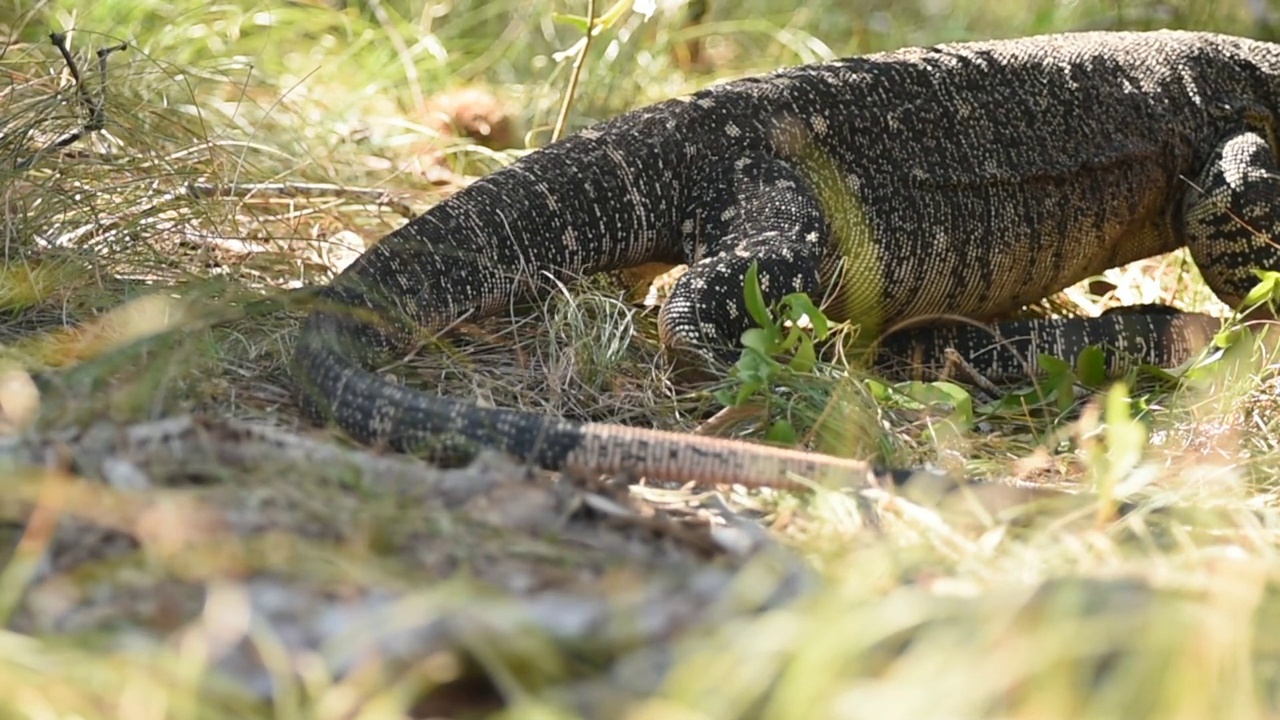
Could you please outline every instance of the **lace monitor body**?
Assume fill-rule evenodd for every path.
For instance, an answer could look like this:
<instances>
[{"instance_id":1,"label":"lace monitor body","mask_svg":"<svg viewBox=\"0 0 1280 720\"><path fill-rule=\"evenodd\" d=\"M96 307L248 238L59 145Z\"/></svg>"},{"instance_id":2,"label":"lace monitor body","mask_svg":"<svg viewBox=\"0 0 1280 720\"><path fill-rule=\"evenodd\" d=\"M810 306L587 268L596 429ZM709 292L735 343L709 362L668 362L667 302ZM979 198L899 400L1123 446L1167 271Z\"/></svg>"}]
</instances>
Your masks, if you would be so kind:
<instances>
[{"instance_id":1,"label":"lace monitor body","mask_svg":"<svg viewBox=\"0 0 1280 720\"><path fill-rule=\"evenodd\" d=\"M588 424L512 410L487 408L398 386L367 369L381 356L407 346L422 329L438 330L462 317L485 316L583 275L654 262L689 264L658 316L664 343L707 353L733 348L750 322L742 297L744 272L755 261L767 301L798 290L825 299L826 312L875 332L914 318L944 313L983 320L999 317L1110 267L1188 245L1211 289L1232 304L1256 282L1253 268L1280 268L1280 169L1276 131L1280 110L1280 45L1204 32L1076 33L910 49L792 68L723 84L598 123L490 174L384 238L334 279L322 294L328 304L305 320L293 363L308 410L360 440L427 454L495 448L542 467L685 481L786 485L788 471L821 481L832 475L856 482L872 471L862 462L741 442L610 425ZM1005 328L1004 335L1025 335L1041 350L1070 356L1092 341L1141 352L1149 362L1178 362L1204 317L1124 312L1093 319L1035 321ZM954 347L989 377L1025 372L1007 353L986 353L991 336L962 328L914 329L887 343L895 353Z\"/></svg>"}]
</instances>

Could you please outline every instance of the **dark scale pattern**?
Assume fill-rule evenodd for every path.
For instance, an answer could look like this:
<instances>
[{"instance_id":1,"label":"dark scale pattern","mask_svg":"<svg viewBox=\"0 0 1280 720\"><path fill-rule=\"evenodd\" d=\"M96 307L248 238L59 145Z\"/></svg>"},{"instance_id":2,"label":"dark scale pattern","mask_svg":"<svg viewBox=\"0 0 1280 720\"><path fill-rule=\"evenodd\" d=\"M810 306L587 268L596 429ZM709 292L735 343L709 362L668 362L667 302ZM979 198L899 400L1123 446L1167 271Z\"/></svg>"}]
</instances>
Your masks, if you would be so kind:
<instances>
[{"instance_id":1,"label":"dark scale pattern","mask_svg":"<svg viewBox=\"0 0 1280 720\"><path fill-rule=\"evenodd\" d=\"M310 411L364 440L439 457L491 445L540 466L680 479L777 484L789 474L865 474L865 464L814 454L489 409L402 388L366 370L378 355L465 316L483 316L571 277L652 262L691 263L659 317L664 341L711 355L732 349L749 320L741 299L742 274L755 259L768 300L799 290L824 299L832 317L857 320L871 336L902 321L947 313L989 321L1109 267L1188 245L1213 290L1229 300L1246 290L1254 267L1280 269L1280 174L1277 170L1276 119L1280 114L1280 46L1214 34L1159 32L1069 34L912 49L783 70L718 86L603 122L495 172L385 238L338 277L325 292L335 307L313 313L300 335L294 365ZM1205 321L1139 313L1081 321L1051 321L998 327L999 338L1025 338L1020 349L1075 355L1086 342L1103 342L1123 356L1164 365L1179 362ZM936 366L943 348L955 348L977 371L1000 377L1023 370L995 351L988 332L944 327L916 329L886 344L903 356Z\"/></svg>"},{"instance_id":2,"label":"dark scale pattern","mask_svg":"<svg viewBox=\"0 0 1280 720\"><path fill-rule=\"evenodd\" d=\"M1221 320L1210 316L1190 313L1144 311L1128 313L1109 313L1097 318L1050 318L1003 322L990 327L965 324L947 324L921 334L907 330L890 335L880 344L877 370L888 376L930 380L943 376L966 378L967 369L950 365L945 355L947 349L963 349L963 360L986 380L1006 380L1039 373L1038 355L1044 354L1074 362L1084 347L1095 346L1102 350L1104 364L1110 377L1120 376L1142 361L1163 366L1174 366L1191 357L1206 345L1221 328Z\"/></svg>"}]
</instances>

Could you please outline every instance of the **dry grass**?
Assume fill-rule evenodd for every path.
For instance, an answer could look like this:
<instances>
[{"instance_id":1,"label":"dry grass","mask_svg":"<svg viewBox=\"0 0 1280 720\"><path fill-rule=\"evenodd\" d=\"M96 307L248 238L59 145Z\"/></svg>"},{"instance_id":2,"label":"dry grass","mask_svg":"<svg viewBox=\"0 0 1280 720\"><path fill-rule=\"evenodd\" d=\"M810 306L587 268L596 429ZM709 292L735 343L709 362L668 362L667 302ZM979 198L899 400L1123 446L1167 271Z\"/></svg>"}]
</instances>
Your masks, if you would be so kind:
<instances>
[{"instance_id":1,"label":"dry grass","mask_svg":"<svg viewBox=\"0 0 1280 720\"><path fill-rule=\"evenodd\" d=\"M31 432L0 440L0 532L10 557L0 576L0 707L6 717L727 717L1277 717L1277 647L1277 404L1272 358L1244 346L1177 390L1145 384L1128 396L1015 406L978 395L974 424L957 426L950 408L874 401L861 378L830 366L777 387L767 407L842 452L898 465L935 464L995 479L986 489L786 493L570 483L490 457L451 471L356 448L300 422L285 364L296 312L242 312L252 301L323 280L381 234L518 153L490 147L547 137L566 77L548 54L574 43L572 28L545 23L553 4L369 2L341 11L304 3L0 2L0 203L6 251L0 269L0 404L10 425L23 425L24 373L48 371ZM666 15L626 22L596 43L570 126L743 71L908 43L1087 26L1178 24L1248 32L1259 26L1249 3L946 3L808 2L801 8L748 0L689 27ZM615 284L591 279L532 307L431 342L387 371L453 395L583 419L761 436L762 414L716 425L715 382L696 384L672 375L656 344L652 311L625 301ZM1108 273L1110 287L1072 288L1058 301L1080 312L1152 300L1222 312L1178 254ZM84 86L72 82L47 32L70 26ZM53 145L82 126L99 91L107 127L61 149ZM100 73L91 53L123 39L130 42ZM703 38L697 64L679 48Z\"/></svg>"}]
</instances>

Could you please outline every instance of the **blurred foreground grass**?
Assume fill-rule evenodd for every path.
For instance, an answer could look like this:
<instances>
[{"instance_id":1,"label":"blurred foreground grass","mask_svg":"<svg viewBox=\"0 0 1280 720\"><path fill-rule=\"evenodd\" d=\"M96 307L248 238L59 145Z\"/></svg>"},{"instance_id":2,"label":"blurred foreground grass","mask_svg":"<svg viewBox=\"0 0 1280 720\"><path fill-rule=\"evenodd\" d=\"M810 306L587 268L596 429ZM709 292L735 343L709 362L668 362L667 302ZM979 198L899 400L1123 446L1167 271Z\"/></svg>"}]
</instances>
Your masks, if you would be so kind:
<instances>
[{"instance_id":1,"label":"blurred foreground grass","mask_svg":"<svg viewBox=\"0 0 1280 720\"><path fill-rule=\"evenodd\" d=\"M884 406L830 367L796 391L817 412L839 397L848 452L900 464L929 461L1003 479L992 493L791 495L650 488L576 488L493 459L450 472L349 449L300 427L283 359L297 318L284 312L216 323L253 298L323 280L369 242L464 183L547 141L566 84L573 26L552 22L552 12L583 13L584 2L218 2L0 0L0 183L5 251L0 271L0 337L6 369L67 371L39 400L32 434L3 440L0 533L10 558L0 578L0 713L5 717L454 717L809 718L1260 718L1280 715L1280 631L1275 383L1269 358L1243 347L1176 392L1161 387L1068 405L982 409L972 428L948 425L945 409ZM1179 26L1275 36L1275 9L1251 2L924 2L743 0L686 23L676 2L648 20L631 13L593 44L569 128L721 79L789 64L918 43L1078 28ZM650 316L592 284L550 301L539 316L473 328L461 353L418 358L400 369L455 394L579 417L694 430L714 407L704 389L682 387L661 372ZM1111 300L1213 304L1178 254L1108 274ZM58 151L54 143L83 124L85 109L48 34L75 29L69 39L94 98L101 88L106 129ZM0 405L15 426L21 371L0 380ZM453 126L504 128L505 136L469 137ZM100 72L92 52L127 41ZM174 421L192 410L220 420Z\"/></svg>"}]
</instances>

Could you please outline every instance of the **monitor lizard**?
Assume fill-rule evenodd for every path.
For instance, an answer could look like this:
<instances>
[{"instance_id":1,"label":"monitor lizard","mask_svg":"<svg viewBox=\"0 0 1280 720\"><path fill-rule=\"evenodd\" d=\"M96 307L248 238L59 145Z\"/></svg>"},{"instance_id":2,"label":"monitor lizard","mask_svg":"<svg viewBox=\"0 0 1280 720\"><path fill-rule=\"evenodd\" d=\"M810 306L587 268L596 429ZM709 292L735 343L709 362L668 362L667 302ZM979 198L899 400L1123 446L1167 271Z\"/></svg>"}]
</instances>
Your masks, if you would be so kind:
<instances>
[{"instance_id":1,"label":"monitor lizard","mask_svg":"<svg viewBox=\"0 0 1280 720\"><path fill-rule=\"evenodd\" d=\"M1279 45L1200 31L1070 33L914 48L794 67L721 84L597 123L482 178L380 240L320 292L326 305L305 319L292 363L307 412L337 425L357 440L433 457L490 447L542 468L680 481L793 486L793 476L855 483L872 478L876 468L859 460L740 441L608 424L583 423L511 409L490 408L397 385L370 370L373 362L459 319L487 316L579 276L649 263L689 264L659 313L660 337L669 347L723 357L751 324L743 299L743 275L754 262L768 303L792 292L810 293L835 320L851 319L872 335L906 321L940 314L994 320L1113 266L1187 246L1213 292L1234 304L1256 283L1255 268L1280 269ZM1099 318L1031 321L1016 328L1040 347L1072 353L1088 342L1104 341L1157 363L1187 354L1186 339L1203 318L1173 314L1123 313ZM951 347L973 356L992 344L990 336L960 328L914 328L896 349ZM997 376L1025 370L997 353L976 369Z\"/></svg>"}]
</instances>

